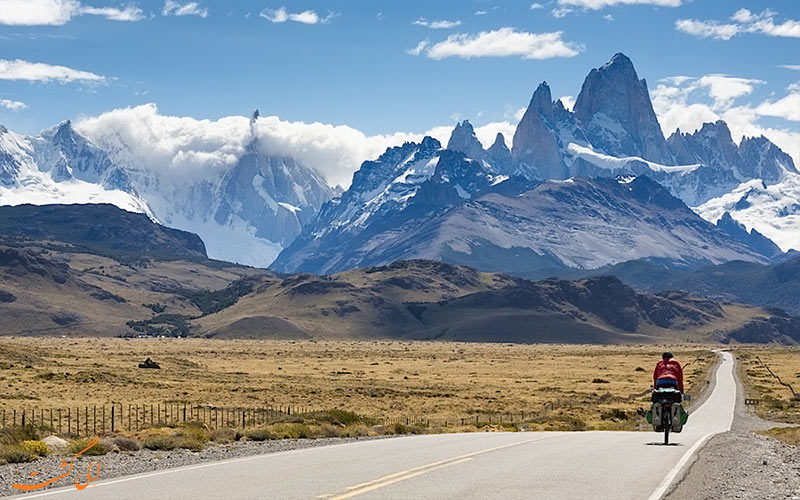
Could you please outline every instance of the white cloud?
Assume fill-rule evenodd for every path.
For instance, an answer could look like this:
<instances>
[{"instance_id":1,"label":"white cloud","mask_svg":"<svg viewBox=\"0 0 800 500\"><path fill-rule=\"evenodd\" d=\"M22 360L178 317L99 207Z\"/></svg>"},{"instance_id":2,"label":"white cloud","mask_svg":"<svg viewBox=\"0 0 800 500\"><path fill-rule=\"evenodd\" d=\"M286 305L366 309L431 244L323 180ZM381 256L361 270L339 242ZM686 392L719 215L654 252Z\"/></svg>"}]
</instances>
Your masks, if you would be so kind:
<instances>
[{"instance_id":1,"label":"white cloud","mask_svg":"<svg viewBox=\"0 0 800 500\"><path fill-rule=\"evenodd\" d=\"M452 34L445 40L429 46L425 45L415 48L420 53L424 51L427 57L438 60L449 57L459 57L467 59L475 57L502 57L519 56L524 59L545 59L557 57L573 57L584 49L581 45L562 40L562 32L542 33L531 33L519 31L514 28L506 27L491 31L484 31L474 35L466 34Z\"/></svg>"},{"instance_id":2,"label":"white cloud","mask_svg":"<svg viewBox=\"0 0 800 500\"><path fill-rule=\"evenodd\" d=\"M598 10L608 7L620 5L648 5L668 7L678 7L683 3L682 0L558 0L558 5L567 5L585 8L587 9Z\"/></svg>"},{"instance_id":3,"label":"white cloud","mask_svg":"<svg viewBox=\"0 0 800 500\"><path fill-rule=\"evenodd\" d=\"M21 60L10 60L0 59L0 80L13 80L36 81L46 82L57 81L61 83L67 83L75 81L79 81L87 83L99 83L104 81L105 77L90 72L73 69L68 67L43 63L37 63Z\"/></svg>"},{"instance_id":4,"label":"white cloud","mask_svg":"<svg viewBox=\"0 0 800 500\"><path fill-rule=\"evenodd\" d=\"M792 121L800 121L800 87L789 86L787 96L777 100L767 100L754 105L747 103L737 103L737 100L749 95L754 84L764 82L721 75L708 75L700 78L693 78L684 76L667 78L660 81L652 91L653 106L665 135L669 135L678 127L683 132L693 132L701 127L703 123L725 120L730 128L733 139L737 142L744 136L750 137L764 135L792 157L796 165L800 165L800 131L795 127L782 128L774 126L766 126L759 121L763 117L777 117Z\"/></svg>"},{"instance_id":5,"label":"white cloud","mask_svg":"<svg viewBox=\"0 0 800 500\"><path fill-rule=\"evenodd\" d=\"M724 24L713 21L701 21L690 19L680 19L675 22L676 29L685 33L704 38L714 38L724 40L728 40L739 33L740 27L735 24Z\"/></svg>"},{"instance_id":6,"label":"white cloud","mask_svg":"<svg viewBox=\"0 0 800 500\"><path fill-rule=\"evenodd\" d=\"M479 16L486 15L487 13L487 11L483 10L477 10L474 15Z\"/></svg>"},{"instance_id":7,"label":"white cloud","mask_svg":"<svg viewBox=\"0 0 800 500\"><path fill-rule=\"evenodd\" d=\"M530 5L530 10L535 10L544 8L544 5L540 3L536 2Z\"/></svg>"},{"instance_id":8,"label":"white cloud","mask_svg":"<svg viewBox=\"0 0 800 500\"><path fill-rule=\"evenodd\" d=\"M787 120L800 122L800 86L794 85L789 87L791 93L784 97L776 101L767 100L758 105L754 111L759 115L783 118Z\"/></svg>"},{"instance_id":9,"label":"white cloud","mask_svg":"<svg viewBox=\"0 0 800 500\"><path fill-rule=\"evenodd\" d=\"M415 47L411 49L408 49L406 52L411 55L417 56L428 46L430 42L427 40L421 40Z\"/></svg>"},{"instance_id":10,"label":"white cloud","mask_svg":"<svg viewBox=\"0 0 800 500\"><path fill-rule=\"evenodd\" d=\"M12 111L18 111L29 108L24 102L6 99L0 99L0 107L2 107Z\"/></svg>"},{"instance_id":11,"label":"white cloud","mask_svg":"<svg viewBox=\"0 0 800 500\"><path fill-rule=\"evenodd\" d=\"M461 20L453 21L445 20L429 21L424 18L420 18L412 22L412 24L427 27L433 29L450 29L455 27L461 25Z\"/></svg>"},{"instance_id":12,"label":"white cloud","mask_svg":"<svg viewBox=\"0 0 800 500\"><path fill-rule=\"evenodd\" d=\"M139 106L113 110L96 117L90 117L79 120L75 124L76 129L95 143L109 150L120 163L140 168L174 182L211 178L232 167L243 154L253 139L249 117L241 116L224 117L217 120L200 120L196 118L162 115L153 103ZM419 141L428 134L446 145L453 130L453 125L438 126L421 133L399 132L388 134L368 135L350 126L286 121L276 116L260 116L255 123L257 147L266 154L292 156L305 165L320 172L331 185L349 186L353 174L364 161L375 159L389 147L400 145L407 141ZM506 120L475 127L476 135L486 148L492 145L498 132L502 132L510 148L517 121Z\"/></svg>"},{"instance_id":13,"label":"white cloud","mask_svg":"<svg viewBox=\"0 0 800 500\"><path fill-rule=\"evenodd\" d=\"M779 67L786 69L794 70L796 71L800 71L800 65L779 65Z\"/></svg>"},{"instance_id":14,"label":"white cloud","mask_svg":"<svg viewBox=\"0 0 800 500\"><path fill-rule=\"evenodd\" d=\"M166 1L162 10L162 15L167 16L173 15L174 16L190 16L188 15L198 16L205 19L208 15L208 8L200 6L197 2L190 2L183 4L173 0L166 0Z\"/></svg>"},{"instance_id":15,"label":"white cloud","mask_svg":"<svg viewBox=\"0 0 800 500\"><path fill-rule=\"evenodd\" d=\"M560 97L560 99L566 110L572 110L574 106L575 102L575 98L573 96L568 95Z\"/></svg>"},{"instance_id":16,"label":"white cloud","mask_svg":"<svg viewBox=\"0 0 800 500\"><path fill-rule=\"evenodd\" d=\"M607 14L603 16L603 19L607 21L608 22L614 22L615 19L613 15L609 14Z\"/></svg>"},{"instance_id":17,"label":"white cloud","mask_svg":"<svg viewBox=\"0 0 800 500\"><path fill-rule=\"evenodd\" d=\"M301 12L295 13L288 12L284 6L277 9L265 9L258 15L274 23L282 23L290 21L306 24L323 24L327 23L334 17L334 13L330 13L326 16L322 17L312 10L306 10Z\"/></svg>"},{"instance_id":18,"label":"white cloud","mask_svg":"<svg viewBox=\"0 0 800 500\"><path fill-rule=\"evenodd\" d=\"M138 21L144 18L143 11L134 4L130 4L123 8L83 6L78 0L0 0L0 24L29 26L42 25L64 25L74 17L80 15L96 15L115 21Z\"/></svg>"},{"instance_id":19,"label":"white cloud","mask_svg":"<svg viewBox=\"0 0 800 500\"><path fill-rule=\"evenodd\" d=\"M517 122L512 123L508 121L502 121L498 122L491 122L481 126L475 127L475 134L484 147L485 148L491 147L494 143L498 132L503 134L506 146L511 148L513 136L517 126Z\"/></svg>"},{"instance_id":20,"label":"white cloud","mask_svg":"<svg viewBox=\"0 0 800 500\"><path fill-rule=\"evenodd\" d=\"M143 11L135 5L131 4L123 8L105 7L101 8L84 6L86 7L81 7L79 12L82 14L102 16L109 20L127 22L134 22L139 21L145 18Z\"/></svg>"},{"instance_id":21,"label":"white cloud","mask_svg":"<svg viewBox=\"0 0 800 500\"><path fill-rule=\"evenodd\" d=\"M75 0L0 0L0 23L8 25L62 25L68 22L77 12L80 6L79 2Z\"/></svg>"},{"instance_id":22,"label":"white cloud","mask_svg":"<svg viewBox=\"0 0 800 500\"><path fill-rule=\"evenodd\" d=\"M558 7L560 8L555 8L551 10L551 15L556 18L562 18L568 15L569 13L573 12L573 9L569 7Z\"/></svg>"},{"instance_id":23,"label":"white cloud","mask_svg":"<svg viewBox=\"0 0 800 500\"><path fill-rule=\"evenodd\" d=\"M75 125L76 129L96 143L126 157L120 160L180 181L188 175L203 178L217 174L232 166L243 153L252 139L248 117L242 116L223 117L217 120L201 120L189 117L168 116L160 113L154 104L113 110L96 117L81 119ZM324 175L330 184L348 186L353 173L364 160L377 158L387 148L411 140L420 141L424 134L402 133L369 136L350 126L286 121L276 116L261 116L256 122L256 132L259 148L267 154L292 156Z\"/></svg>"},{"instance_id":24,"label":"white cloud","mask_svg":"<svg viewBox=\"0 0 800 500\"><path fill-rule=\"evenodd\" d=\"M714 100L713 108L718 109L727 109L735 99L752 93L755 85L765 83L763 80L754 79L740 78L722 74L713 74L703 76L696 81L696 85L707 88L709 94Z\"/></svg>"},{"instance_id":25,"label":"white cloud","mask_svg":"<svg viewBox=\"0 0 800 500\"><path fill-rule=\"evenodd\" d=\"M677 30L696 36L704 38L713 38L723 40L728 40L739 34L746 33L758 33L770 36L800 38L800 21L789 19L776 24L775 20L776 12L766 9L760 13L755 13L743 8L735 12L731 17L729 22L724 23L714 20L707 21L691 19L680 19L676 21L675 26Z\"/></svg>"}]
</instances>

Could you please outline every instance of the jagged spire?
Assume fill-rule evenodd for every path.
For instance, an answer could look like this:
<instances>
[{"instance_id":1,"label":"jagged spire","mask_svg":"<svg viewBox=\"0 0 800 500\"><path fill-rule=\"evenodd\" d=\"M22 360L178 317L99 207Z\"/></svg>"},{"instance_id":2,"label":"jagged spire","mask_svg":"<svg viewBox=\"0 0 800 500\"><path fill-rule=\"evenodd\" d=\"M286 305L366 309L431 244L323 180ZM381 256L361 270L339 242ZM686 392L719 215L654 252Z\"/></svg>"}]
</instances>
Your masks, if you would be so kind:
<instances>
[{"instance_id":1,"label":"jagged spire","mask_svg":"<svg viewBox=\"0 0 800 500\"><path fill-rule=\"evenodd\" d=\"M257 135L256 123L260 115L259 110L255 109L251 115L249 123L251 138L253 141L256 139Z\"/></svg>"},{"instance_id":2,"label":"jagged spire","mask_svg":"<svg viewBox=\"0 0 800 500\"><path fill-rule=\"evenodd\" d=\"M459 151L471 158L480 158L484 152L484 150L480 142L477 138L472 125L466 120L456 125L447 144L447 149L454 151Z\"/></svg>"}]
</instances>

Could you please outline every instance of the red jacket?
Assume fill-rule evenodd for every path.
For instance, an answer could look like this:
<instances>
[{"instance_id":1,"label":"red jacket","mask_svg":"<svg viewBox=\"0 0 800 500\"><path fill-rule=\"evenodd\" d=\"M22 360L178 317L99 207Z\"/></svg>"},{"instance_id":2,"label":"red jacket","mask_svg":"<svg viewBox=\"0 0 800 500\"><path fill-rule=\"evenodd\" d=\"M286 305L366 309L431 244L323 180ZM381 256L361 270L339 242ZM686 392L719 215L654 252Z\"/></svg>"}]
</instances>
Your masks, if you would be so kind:
<instances>
[{"instance_id":1,"label":"red jacket","mask_svg":"<svg viewBox=\"0 0 800 500\"><path fill-rule=\"evenodd\" d=\"M675 380L677 381L679 391L684 392L683 377L683 372L680 364L675 359L663 360L663 359L657 363L654 371L653 378L654 384L659 379L663 378Z\"/></svg>"}]
</instances>

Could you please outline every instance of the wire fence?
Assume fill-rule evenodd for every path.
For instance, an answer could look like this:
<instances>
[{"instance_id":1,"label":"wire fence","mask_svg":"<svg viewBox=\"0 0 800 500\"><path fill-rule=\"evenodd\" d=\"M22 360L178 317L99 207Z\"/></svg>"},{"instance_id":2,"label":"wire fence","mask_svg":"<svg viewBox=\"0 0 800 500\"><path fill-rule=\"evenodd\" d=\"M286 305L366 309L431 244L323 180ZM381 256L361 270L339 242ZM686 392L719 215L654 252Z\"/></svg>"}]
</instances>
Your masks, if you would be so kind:
<instances>
[{"instance_id":1,"label":"wire fence","mask_svg":"<svg viewBox=\"0 0 800 500\"><path fill-rule=\"evenodd\" d=\"M88 405L62 408L29 408L15 409L3 408L0 412L1 429L19 425L30 425L45 428L58 435L75 437L101 435L110 432L137 431L150 427L176 425L188 422L199 422L213 429L227 427L248 428L263 425L289 416L313 413L321 410L298 406L230 407L219 407L207 404L172 403L132 404L115 403L107 405Z\"/></svg>"},{"instance_id":2,"label":"wire fence","mask_svg":"<svg viewBox=\"0 0 800 500\"><path fill-rule=\"evenodd\" d=\"M178 425L190 422L200 423L211 429L230 427L245 429L298 418L311 417L327 410L302 406L220 407L208 404L172 403L134 404L115 403L102 405L89 405L53 408L0 408L0 429L6 429L20 425L39 427L55 434L67 437L87 437L119 432L134 432L153 427ZM399 424L426 428L441 427L500 425L521 424L573 403L569 400L555 400L544 404L538 411L524 411L476 413L459 417L431 417L420 415L409 415L379 418L365 418L364 421L386 426Z\"/></svg>"}]
</instances>

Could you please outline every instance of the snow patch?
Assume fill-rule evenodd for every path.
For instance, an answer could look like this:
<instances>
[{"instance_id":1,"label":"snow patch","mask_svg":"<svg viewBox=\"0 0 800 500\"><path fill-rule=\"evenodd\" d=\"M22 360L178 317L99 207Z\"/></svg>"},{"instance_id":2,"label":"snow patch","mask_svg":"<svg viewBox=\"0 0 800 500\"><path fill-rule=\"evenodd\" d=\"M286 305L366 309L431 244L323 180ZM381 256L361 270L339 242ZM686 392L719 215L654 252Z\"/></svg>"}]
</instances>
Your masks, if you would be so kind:
<instances>
[{"instance_id":1,"label":"snow patch","mask_svg":"<svg viewBox=\"0 0 800 500\"><path fill-rule=\"evenodd\" d=\"M695 170L702 165L698 164L677 166L666 166L637 157L633 156L620 158L596 152L592 149L575 143L570 143L567 149L573 155L601 168L612 170L618 170L627 168L629 162L639 162L648 166L651 170L659 172L675 173L684 175Z\"/></svg>"},{"instance_id":2,"label":"snow patch","mask_svg":"<svg viewBox=\"0 0 800 500\"><path fill-rule=\"evenodd\" d=\"M715 224L725 212L729 212L734 219L750 230L754 229L772 240L785 252L791 249L800 250L800 175L787 172L781 182L767 186L760 180L752 180L741 184L728 193L711 200L693 209L702 217Z\"/></svg>"}]
</instances>

